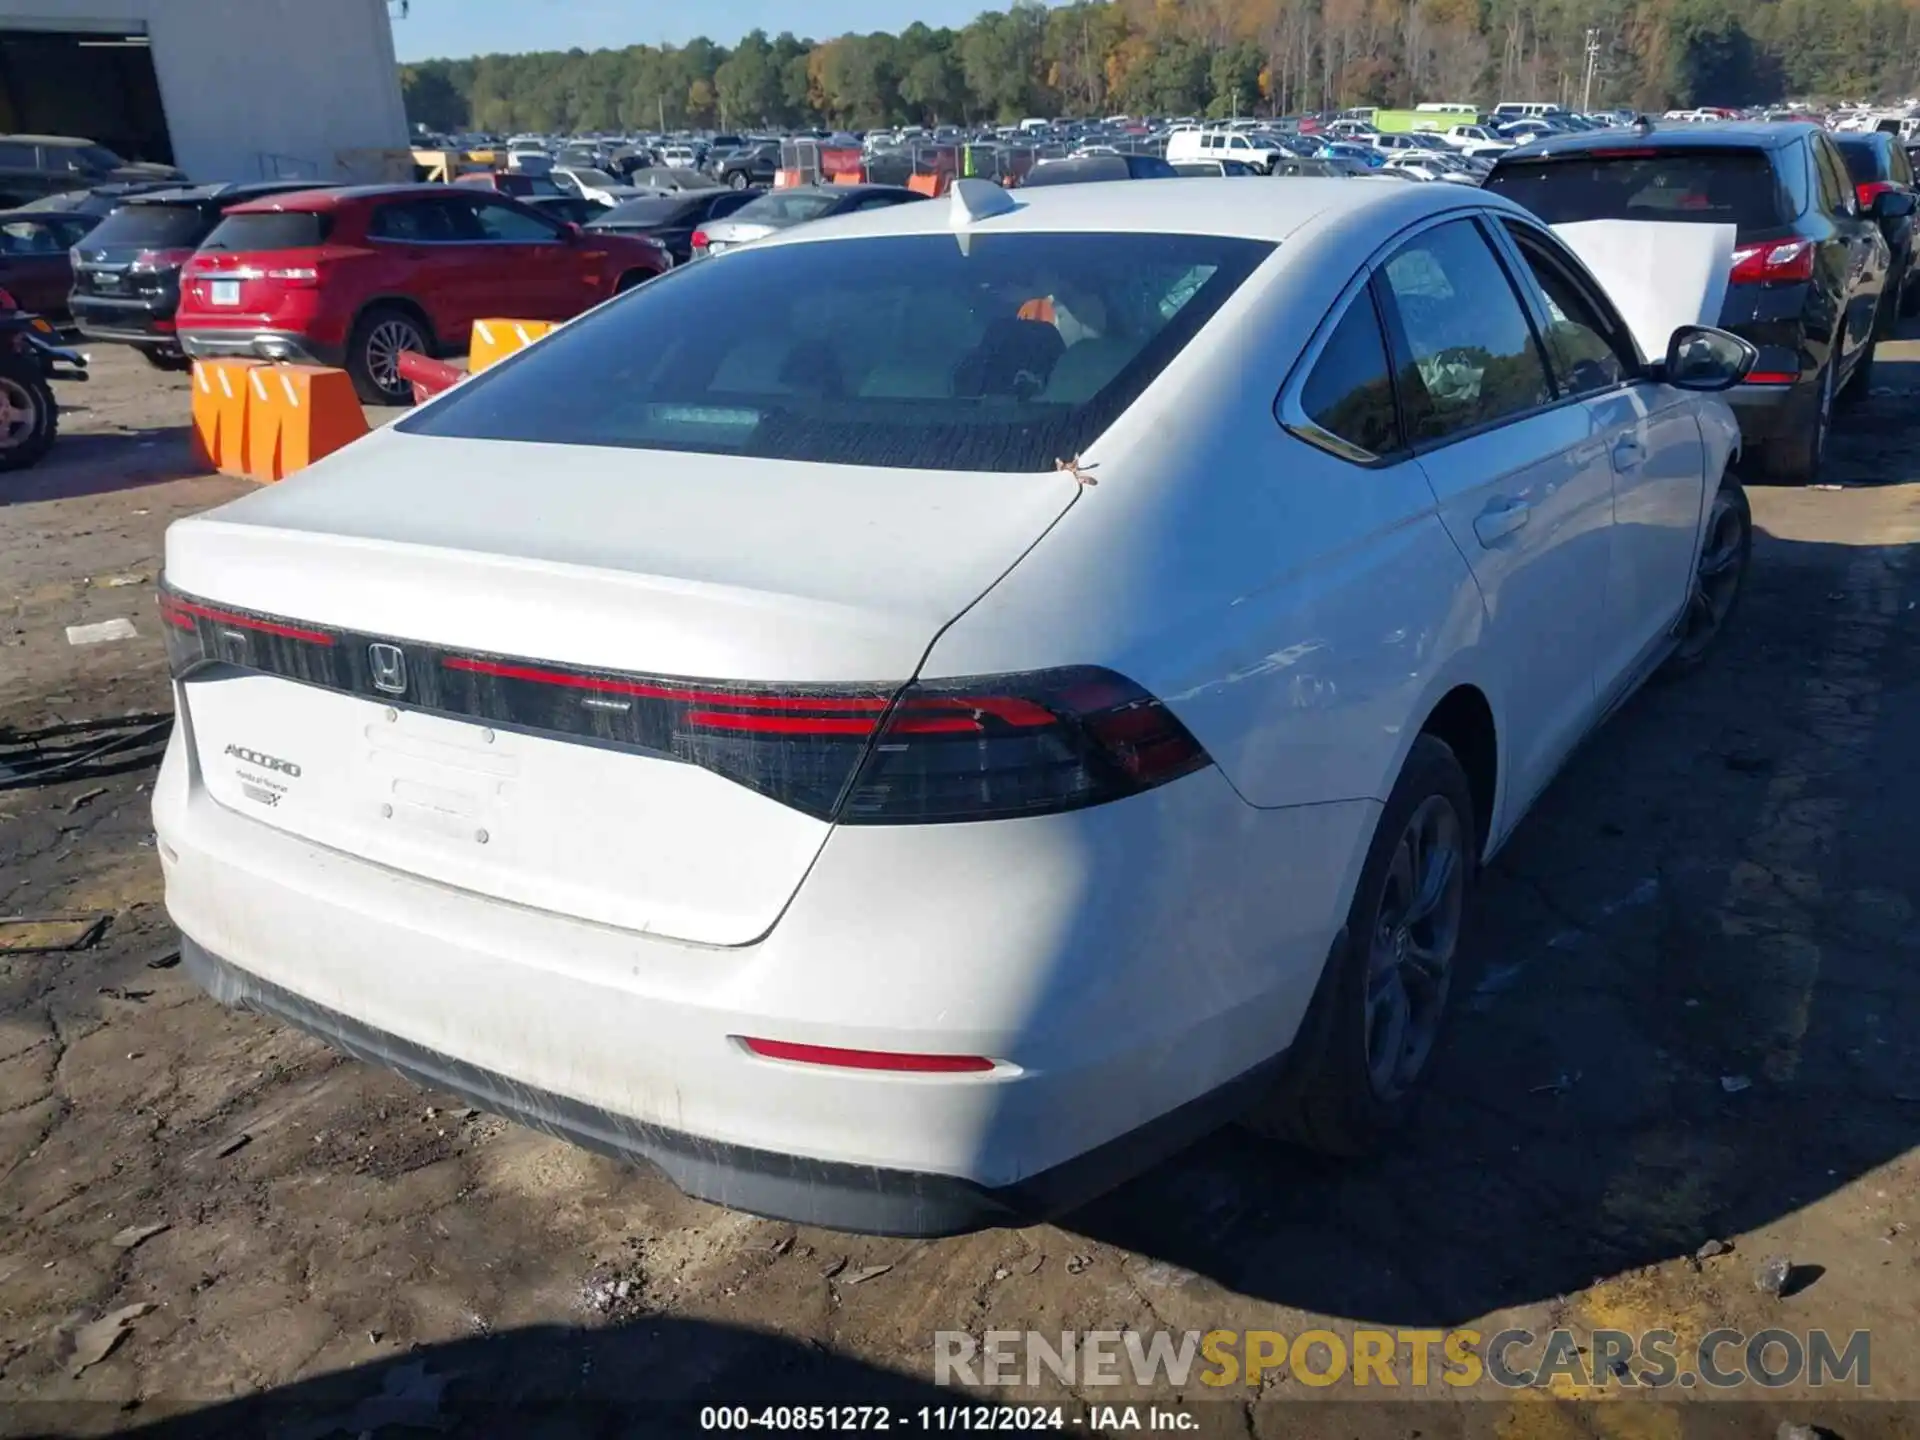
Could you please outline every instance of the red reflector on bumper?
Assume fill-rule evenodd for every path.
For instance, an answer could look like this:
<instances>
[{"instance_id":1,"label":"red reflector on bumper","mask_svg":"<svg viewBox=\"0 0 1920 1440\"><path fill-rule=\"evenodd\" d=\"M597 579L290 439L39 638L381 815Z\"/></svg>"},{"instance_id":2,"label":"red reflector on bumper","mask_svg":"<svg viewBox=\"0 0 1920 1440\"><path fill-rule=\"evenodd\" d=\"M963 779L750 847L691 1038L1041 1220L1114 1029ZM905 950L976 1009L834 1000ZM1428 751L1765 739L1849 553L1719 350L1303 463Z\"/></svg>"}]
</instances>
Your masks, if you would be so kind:
<instances>
[{"instance_id":1,"label":"red reflector on bumper","mask_svg":"<svg viewBox=\"0 0 1920 1440\"><path fill-rule=\"evenodd\" d=\"M1798 374L1791 372L1751 372L1745 378L1745 384L1793 384L1799 379Z\"/></svg>"},{"instance_id":2,"label":"red reflector on bumper","mask_svg":"<svg viewBox=\"0 0 1920 1440\"><path fill-rule=\"evenodd\" d=\"M917 1054L836 1048L748 1037L736 1037L753 1054L767 1058L834 1067L896 1072L951 1073L983 1072L993 1069L993 1060L976 1056Z\"/></svg>"}]
</instances>

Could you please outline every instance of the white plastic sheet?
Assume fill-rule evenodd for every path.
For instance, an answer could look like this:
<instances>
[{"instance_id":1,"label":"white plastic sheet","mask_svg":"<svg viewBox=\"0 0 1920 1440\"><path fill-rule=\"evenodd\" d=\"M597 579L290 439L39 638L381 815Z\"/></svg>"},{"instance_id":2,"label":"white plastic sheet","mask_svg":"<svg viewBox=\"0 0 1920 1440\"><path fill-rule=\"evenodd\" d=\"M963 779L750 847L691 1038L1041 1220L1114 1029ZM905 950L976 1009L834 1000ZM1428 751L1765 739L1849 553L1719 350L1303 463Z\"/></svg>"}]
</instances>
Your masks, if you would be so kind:
<instances>
[{"instance_id":1,"label":"white plastic sheet","mask_svg":"<svg viewBox=\"0 0 1920 1440\"><path fill-rule=\"evenodd\" d=\"M1551 228L1589 269L1615 303L1648 361L1663 359L1674 329L1687 324L1718 325L1729 279L1736 231L1732 225L1606 220L1562 224Z\"/></svg>"}]
</instances>

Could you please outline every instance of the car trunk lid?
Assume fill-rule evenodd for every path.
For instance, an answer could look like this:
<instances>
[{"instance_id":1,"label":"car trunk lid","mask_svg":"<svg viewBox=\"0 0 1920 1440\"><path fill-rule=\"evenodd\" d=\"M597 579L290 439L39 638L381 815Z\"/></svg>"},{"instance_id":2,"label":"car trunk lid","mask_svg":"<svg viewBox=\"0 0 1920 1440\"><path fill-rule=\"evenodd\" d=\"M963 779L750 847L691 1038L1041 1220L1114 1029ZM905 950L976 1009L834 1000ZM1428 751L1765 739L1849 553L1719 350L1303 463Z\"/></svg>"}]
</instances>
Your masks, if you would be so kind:
<instances>
[{"instance_id":1,"label":"car trunk lid","mask_svg":"<svg viewBox=\"0 0 1920 1440\"><path fill-rule=\"evenodd\" d=\"M242 664L209 663L181 683L202 781L216 802L319 844L461 888L607 925L718 945L749 943L773 925L826 837L848 748L823 761L799 731L874 724L942 628L1007 571L1074 499L1072 484L1029 474L928 473L696 455L429 438L381 432L296 480L171 527L167 540L170 633ZM796 731L770 748L768 730Z\"/></svg>"}]
</instances>

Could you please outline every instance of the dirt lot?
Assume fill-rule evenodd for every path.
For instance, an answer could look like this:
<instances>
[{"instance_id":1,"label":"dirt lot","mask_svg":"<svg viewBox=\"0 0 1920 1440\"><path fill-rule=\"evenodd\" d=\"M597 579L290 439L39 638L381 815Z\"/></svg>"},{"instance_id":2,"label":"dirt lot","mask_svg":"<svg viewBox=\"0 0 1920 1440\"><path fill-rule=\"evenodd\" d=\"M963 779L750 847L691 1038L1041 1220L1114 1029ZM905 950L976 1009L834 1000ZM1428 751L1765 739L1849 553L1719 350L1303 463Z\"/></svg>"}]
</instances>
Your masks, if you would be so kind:
<instances>
[{"instance_id":1,"label":"dirt lot","mask_svg":"<svg viewBox=\"0 0 1920 1440\"><path fill-rule=\"evenodd\" d=\"M852 1238L734 1215L678 1196L662 1181L491 1119L205 999L174 964L146 810L152 746L110 752L34 787L0 780L0 915L101 911L112 918L90 949L0 957L0 1433L362 1434L405 1425L475 1434L632 1434L696 1428L690 1401L926 1402L935 1330L1412 1328L1670 1328L1688 1342L1715 1328L1872 1331L1870 1389L1742 1388L1730 1403L1657 1408L1565 1381L1524 1393L1432 1387L1420 1406L1283 1372L1225 1402L1189 1385L1209 1428L1239 1434L1662 1436L1772 1434L1789 1415L1849 1437L1917 1432L1920 1397L1920 872L1912 841L1920 800L1920 343L1884 347L1875 394L1843 424L1827 489L1753 491L1761 539L1737 628L1705 675L1643 694L1571 766L1487 877L1476 918L1480 961L1416 1134L1378 1163L1340 1168L1226 1132L1061 1224L927 1243ZM0 487L0 763L20 764L30 735L75 756L169 703L150 590L165 524L244 488L193 473L184 444L185 383L108 352L46 466ZM136 638L76 647L64 628L123 616ZM1775 1255L1797 1266L1785 1299L1757 1290L1755 1268ZM645 1406L639 1430L597 1403ZM1539 1403L1547 1393L1606 1401L1570 1409Z\"/></svg>"}]
</instances>

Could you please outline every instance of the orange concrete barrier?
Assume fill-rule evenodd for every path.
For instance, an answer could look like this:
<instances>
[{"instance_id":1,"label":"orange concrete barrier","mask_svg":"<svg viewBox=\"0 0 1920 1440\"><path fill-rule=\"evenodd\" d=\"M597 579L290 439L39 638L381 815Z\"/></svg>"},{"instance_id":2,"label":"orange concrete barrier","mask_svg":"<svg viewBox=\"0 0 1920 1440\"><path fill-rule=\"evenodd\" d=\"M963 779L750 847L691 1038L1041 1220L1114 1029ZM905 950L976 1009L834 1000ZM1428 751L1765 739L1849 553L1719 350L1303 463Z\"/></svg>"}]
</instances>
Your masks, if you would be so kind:
<instances>
[{"instance_id":1,"label":"orange concrete barrier","mask_svg":"<svg viewBox=\"0 0 1920 1440\"><path fill-rule=\"evenodd\" d=\"M196 359L192 373L192 453L198 463L227 474L244 475L247 470L247 433L250 391L247 382L248 373L265 363L253 358Z\"/></svg>"},{"instance_id":2,"label":"orange concrete barrier","mask_svg":"<svg viewBox=\"0 0 1920 1440\"><path fill-rule=\"evenodd\" d=\"M473 322L468 369L470 373L477 373L531 344L555 328L555 322L505 319L484 319Z\"/></svg>"},{"instance_id":3,"label":"orange concrete barrier","mask_svg":"<svg viewBox=\"0 0 1920 1440\"><path fill-rule=\"evenodd\" d=\"M369 432L364 412L346 371L322 366L286 364L254 369L247 378L250 394L246 447L247 473L259 482L279 481Z\"/></svg>"}]
</instances>

